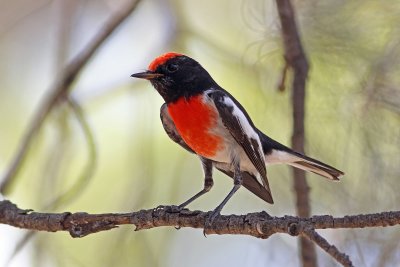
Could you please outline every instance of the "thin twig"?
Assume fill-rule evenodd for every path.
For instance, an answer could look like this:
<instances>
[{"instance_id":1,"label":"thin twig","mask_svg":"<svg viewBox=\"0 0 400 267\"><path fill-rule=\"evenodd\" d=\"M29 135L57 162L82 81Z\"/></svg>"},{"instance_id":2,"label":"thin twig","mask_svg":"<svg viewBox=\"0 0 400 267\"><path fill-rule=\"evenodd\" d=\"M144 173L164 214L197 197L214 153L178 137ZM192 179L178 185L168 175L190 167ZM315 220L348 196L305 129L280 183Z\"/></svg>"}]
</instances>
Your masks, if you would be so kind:
<instances>
[{"instance_id":1,"label":"thin twig","mask_svg":"<svg viewBox=\"0 0 400 267\"><path fill-rule=\"evenodd\" d=\"M287 74L289 69L289 65L285 60L285 64L282 70L281 78L279 83L278 86L278 91L283 92L285 91L286 86Z\"/></svg>"},{"instance_id":2,"label":"thin twig","mask_svg":"<svg viewBox=\"0 0 400 267\"><path fill-rule=\"evenodd\" d=\"M140 0L128 1L126 5L116 12L105 24L101 26L99 31L83 50L69 63L61 74L54 86L51 88L47 97L39 107L38 110L31 121L29 126L12 161L3 178L0 187L0 192L5 194L10 190L10 186L17 176L34 137L43 124L47 116L62 97L67 94L76 78L84 67L104 42L114 31L135 9L140 1Z\"/></svg>"},{"instance_id":3,"label":"thin twig","mask_svg":"<svg viewBox=\"0 0 400 267\"><path fill-rule=\"evenodd\" d=\"M97 150L95 140L91 129L87 121L86 116L83 110L77 101L70 96L69 95L67 102L75 115L77 120L80 125L86 140L87 147L88 153L88 160L81 174L77 179L76 183L70 188L65 192L54 200L47 206L44 208L47 210L52 210L60 206L61 203L65 204L67 202L72 199L75 199L77 195L85 189L91 178L93 176L97 161Z\"/></svg>"},{"instance_id":4,"label":"thin twig","mask_svg":"<svg viewBox=\"0 0 400 267\"><path fill-rule=\"evenodd\" d=\"M315 231L314 229L310 228L306 228L305 230L304 228L302 235L306 237L310 240L314 242L320 247L337 261L346 267L353 267L353 265L351 261L350 260L349 256L341 252L333 245L329 244L329 242Z\"/></svg>"}]
</instances>

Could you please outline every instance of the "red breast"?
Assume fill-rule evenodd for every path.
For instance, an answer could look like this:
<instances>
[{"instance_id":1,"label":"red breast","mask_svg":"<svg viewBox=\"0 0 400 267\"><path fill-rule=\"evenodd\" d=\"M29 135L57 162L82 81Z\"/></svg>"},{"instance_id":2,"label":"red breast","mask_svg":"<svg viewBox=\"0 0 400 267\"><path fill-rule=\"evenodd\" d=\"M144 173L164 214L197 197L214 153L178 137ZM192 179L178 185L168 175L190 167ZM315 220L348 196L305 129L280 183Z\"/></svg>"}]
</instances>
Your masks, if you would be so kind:
<instances>
[{"instance_id":1,"label":"red breast","mask_svg":"<svg viewBox=\"0 0 400 267\"><path fill-rule=\"evenodd\" d=\"M222 138L216 135L211 133L211 129L216 126L218 114L216 110L205 103L204 102L201 95L195 96L188 99L182 97L175 102L168 105L168 111L179 133L185 142L199 155L209 158L215 156L223 142Z\"/></svg>"}]
</instances>

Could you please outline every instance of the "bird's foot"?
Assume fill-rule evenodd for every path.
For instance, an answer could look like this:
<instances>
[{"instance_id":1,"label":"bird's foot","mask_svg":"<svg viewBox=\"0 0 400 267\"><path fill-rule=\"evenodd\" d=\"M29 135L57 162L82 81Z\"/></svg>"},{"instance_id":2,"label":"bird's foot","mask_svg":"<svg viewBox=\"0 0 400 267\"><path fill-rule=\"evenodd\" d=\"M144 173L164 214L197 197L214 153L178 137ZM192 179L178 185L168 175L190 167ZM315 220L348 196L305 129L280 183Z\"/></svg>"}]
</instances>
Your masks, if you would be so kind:
<instances>
[{"instance_id":1,"label":"bird's foot","mask_svg":"<svg viewBox=\"0 0 400 267\"><path fill-rule=\"evenodd\" d=\"M207 230L211 229L214 221L216 217L220 215L220 210L218 209L213 210L215 211L210 212L206 219L205 220L203 232L203 234L206 238Z\"/></svg>"},{"instance_id":2,"label":"bird's foot","mask_svg":"<svg viewBox=\"0 0 400 267\"><path fill-rule=\"evenodd\" d=\"M164 211L170 213L178 213L185 209L184 207L173 205L160 205L152 210L155 212Z\"/></svg>"},{"instance_id":3,"label":"bird's foot","mask_svg":"<svg viewBox=\"0 0 400 267\"><path fill-rule=\"evenodd\" d=\"M160 205L152 210L154 211L152 212L156 213L160 212L173 213L179 213L183 211L184 210L188 210L185 208L180 206L172 205ZM175 229L178 230L181 228L178 224L177 226L174 226Z\"/></svg>"},{"instance_id":4,"label":"bird's foot","mask_svg":"<svg viewBox=\"0 0 400 267\"><path fill-rule=\"evenodd\" d=\"M268 218L266 219L273 219L274 217L270 215L270 214L265 211L261 211L261 214L266 217Z\"/></svg>"}]
</instances>

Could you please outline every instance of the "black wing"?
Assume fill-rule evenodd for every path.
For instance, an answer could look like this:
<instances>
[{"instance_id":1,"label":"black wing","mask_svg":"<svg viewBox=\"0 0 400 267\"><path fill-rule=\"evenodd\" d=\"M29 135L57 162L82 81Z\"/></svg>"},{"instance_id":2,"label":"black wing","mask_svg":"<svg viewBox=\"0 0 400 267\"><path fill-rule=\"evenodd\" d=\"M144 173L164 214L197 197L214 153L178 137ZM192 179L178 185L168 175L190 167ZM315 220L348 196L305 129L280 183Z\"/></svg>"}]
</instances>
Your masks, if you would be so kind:
<instances>
[{"instance_id":1,"label":"black wing","mask_svg":"<svg viewBox=\"0 0 400 267\"><path fill-rule=\"evenodd\" d=\"M261 177L265 189L270 193L269 183L268 183L263 149L261 144L257 130L249 119L249 118L241 106L236 104L232 96L231 96L222 90L216 90L209 93L209 97L213 100L224 125L238 143L244 150L246 154L257 170Z\"/></svg>"}]
</instances>

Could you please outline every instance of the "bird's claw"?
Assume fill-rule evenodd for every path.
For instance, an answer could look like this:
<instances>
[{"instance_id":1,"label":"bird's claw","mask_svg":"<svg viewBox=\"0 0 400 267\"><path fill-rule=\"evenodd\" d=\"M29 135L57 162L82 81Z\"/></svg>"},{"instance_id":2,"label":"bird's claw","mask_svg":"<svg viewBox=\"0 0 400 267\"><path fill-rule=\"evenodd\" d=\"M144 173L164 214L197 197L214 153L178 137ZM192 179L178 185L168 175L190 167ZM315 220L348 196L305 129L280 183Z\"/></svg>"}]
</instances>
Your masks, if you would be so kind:
<instances>
[{"instance_id":1,"label":"bird's claw","mask_svg":"<svg viewBox=\"0 0 400 267\"><path fill-rule=\"evenodd\" d=\"M211 212L207 217L204 224L203 234L206 238L207 230L212 229L212 226L214 221L216 217L220 215L220 211L216 210L215 210Z\"/></svg>"},{"instance_id":2,"label":"bird's claw","mask_svg":"<svg viewBox=\"0 0 400 267\"><path fill-rule=\"evenodd\" d=\"M166 210L168 206L164 205L160 205L158 206L152 210L154 211L152 212L156 212Z\"/></svg>"},{"instance_id":3,"label":"bird's claw","mask_svg":"<svg viewBox=\"0 0 400 267\"><path fill-rule=\"evenodd\" d=\"M170 213L179 213L186 208L174 205L160 205L153 209L154 212L164 211Z\"/></svg>"}]
</instances>

